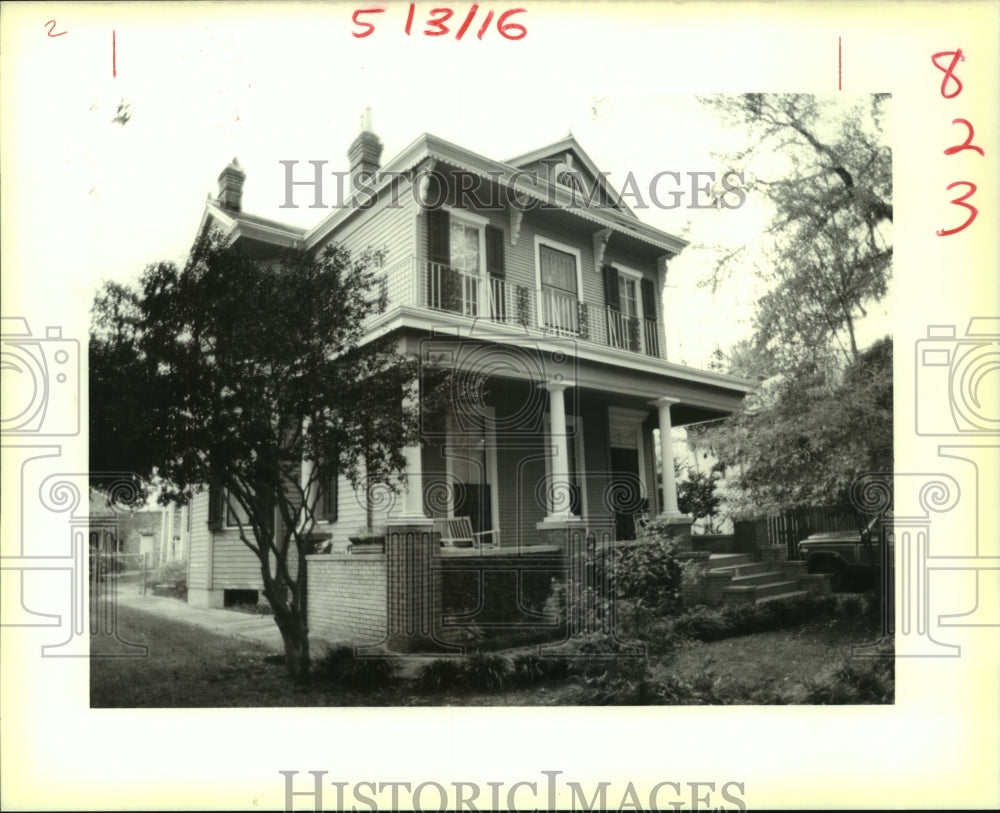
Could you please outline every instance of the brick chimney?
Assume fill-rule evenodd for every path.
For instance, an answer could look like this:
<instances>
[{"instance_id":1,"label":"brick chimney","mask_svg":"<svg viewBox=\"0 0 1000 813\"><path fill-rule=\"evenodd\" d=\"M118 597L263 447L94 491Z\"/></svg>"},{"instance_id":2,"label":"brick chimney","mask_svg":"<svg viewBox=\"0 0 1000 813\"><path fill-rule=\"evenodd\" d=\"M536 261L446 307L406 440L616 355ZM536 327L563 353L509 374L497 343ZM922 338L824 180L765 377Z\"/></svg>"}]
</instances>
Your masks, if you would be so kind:
<instances>
[{"instance_id":1,"label":"brick chimney","mask_svg":"<svg viewBox=\"0 0 1000 813\"><path fill-rule=\"evenodd\" d=\"M223 208L238 212L241 211L241 205L243 186L246 177L246 173L241 168L236 157L232 161L220 174L218 178L219 187L218 202Z\"/></svg>"},{"instance_id":2,"label":"brick chimney","mask_svg":"<svg viewBox=\"0 0 1000 813\"><path fill-rule=\"evenodd\" d=\"M371 108L367 107L361 121L361 131L349 148L348 155L350 170L351 190L357 190L360 177L369 177L377 173L380 167L380 159L383 147L382 143L372 130L372 123Z\"/></svg>"}]
</instances>

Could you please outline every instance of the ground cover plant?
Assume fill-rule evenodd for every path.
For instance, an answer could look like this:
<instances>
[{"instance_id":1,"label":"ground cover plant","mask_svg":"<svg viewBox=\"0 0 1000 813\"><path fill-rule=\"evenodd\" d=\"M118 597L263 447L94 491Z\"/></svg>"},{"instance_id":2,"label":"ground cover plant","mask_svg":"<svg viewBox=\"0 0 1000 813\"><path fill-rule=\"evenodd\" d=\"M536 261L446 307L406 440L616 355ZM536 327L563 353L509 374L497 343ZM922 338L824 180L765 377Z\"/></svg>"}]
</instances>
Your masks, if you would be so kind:
<instances>
[{"instance_id":1,"label":"ground cover plant","mask_svg":"<svg viewBox=\"0 0 1000 813\"><path fill-rule=\"evenodd\" d=\"M149 646L148 659L103 658L123 651L110 635L92 637L91 700L92 707L517 705L892 704L895 684L891 638L874 647L883 657L851 658L851 647L876 641L880 635L875 601L867 596L828 596L732 609L698 608L649 626L647 641L598 635L576 636L563 643L457 657L356 657L352 648L334 648L322 659L309 683L290 682L275 651L261 644L222 636L176 621L163 619L129 606L119 607L117 634L124 640Z\"/></svg>"}]
</instances>

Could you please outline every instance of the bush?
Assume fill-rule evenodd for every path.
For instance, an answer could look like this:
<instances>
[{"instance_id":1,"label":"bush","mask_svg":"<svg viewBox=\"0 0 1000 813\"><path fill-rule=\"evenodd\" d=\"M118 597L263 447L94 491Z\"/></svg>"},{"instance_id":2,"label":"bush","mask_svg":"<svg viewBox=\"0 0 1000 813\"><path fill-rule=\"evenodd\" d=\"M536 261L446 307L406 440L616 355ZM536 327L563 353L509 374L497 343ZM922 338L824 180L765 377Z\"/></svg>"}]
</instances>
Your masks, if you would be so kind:
<instances>
[{"instance_id":1,"label":"bush","mask_svg":"<svg viewBox=\"0 0 1000 813\"><path fill-rule=\"evenodd\" d=\"M515 657L512 666L512 680L519 685L526 686L545 681L563 679L569 674L568 661L562 657L543 657L533 654L523 654Z\"/></svg>"},{"instance_id":2,"label":"bush","mask_svg":"<svg viewBox=\"0 0 1000 813\"><path fill-rule=\"evenodd\" d=\"M505 656L489 653L477 652L464 658L447 658L437 659L424 665L417 674L417 685L424 692L435 692L458 689L467 691L486 690L494 690L502 688L509 682L512 672L511 663Z\"/></svg>"},{"instance_id":3,"label":"bush","mask_svg":"<svg viewBox=\"0 0 1000 813\"><path fill-rule=\"evenodd\" d=\"M170 562L153 569L146 570L145 583L147 587L157 584L172 584L178 589L187 590L187 562L180 561L178 562Z\"/></svg>"},{"instance_id":4,"label":"bush","mask_svg":"<svg viewBox=\"0 0 1000 813\"><path fill-rule=\"evenodd\" d=\"M490 690L502 688L508 681L511 670L511 664L505 657L495 654L477 652L465 659L462 665L462 679L468 689L485 689Z\"/></svg>"},{"instance_id":5,"label":"bush","mask_svg":"<svg viewBox=\"0 0 1000 813\"><path fill-rule=\"evenodd\" d=\"M737 636L790 628L823 618L839 618L863 623L870 616L869 599L857 596L809 594L786 599L778 599L761 604L751 604L720 608L697 606L661 623L652 626L648 638L654 649L673 649L678 645L677 638L709 642Z\"/></svg>"},{"instance_id":6,"label":"bush","mask_svg":"<svg viewBox=\"0 0 1000 813\"><path fill-rule=\"evenodd\" d=\"M894 703L895 684L893 649L889 646L884 652L885 657L870 659L848 659L824 676L806 684L804 696L799 702L812 704L833 705L860 704L890 704Z\"/></svg>"},{"instance_id":7,"label":"bush","mask_svg":"<svg viewBox=\"0 0 1000 813\"><path fill-rule=\"evenodd\" d=\"M459 659L448 658L434 660L422 666L417 673L417 684L420 690L427 692L438 692L458 688L464 685L462 664Z\"/></svg>"},{"instance_id":8,"label":"bush","mask_svg":"<svg viewBox=\"0 0 1000 813\"><path fill-rule=\"evenodd\" d=\"M328 651L320 663L317 672L335 683L359 690L369 691L384 688L392 682L398 670L398 663L393 659L378 657L357 657L353 648L349 646L341 646Z\"/></svg>"},{"instance_id":9,"label":"bush","mask_svg":"<svg viewBox=\"0 0 1000 813\"><path fill-rule=\"evenodd\" d=\"M655 617L679 610L683 567L677 556L676 543L664 533L659 520L652 520L639 532L642 541L587 550L576 555L584 559L574 563L570 571L585 573L582 581L569 580L554 583L544 610L556 616L562 626L573 619L573 631L592 632L600 630L609 634L619 622L626 635L638 635Z\"/></svg>"}]
</instances>

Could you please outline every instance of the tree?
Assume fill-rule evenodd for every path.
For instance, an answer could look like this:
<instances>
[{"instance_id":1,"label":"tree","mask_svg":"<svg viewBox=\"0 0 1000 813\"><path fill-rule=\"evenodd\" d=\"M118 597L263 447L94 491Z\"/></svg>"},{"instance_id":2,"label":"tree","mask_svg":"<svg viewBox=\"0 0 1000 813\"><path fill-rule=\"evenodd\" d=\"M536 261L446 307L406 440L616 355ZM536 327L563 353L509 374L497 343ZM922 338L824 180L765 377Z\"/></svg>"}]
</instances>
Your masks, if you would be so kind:
<instances>
[{"instance_id":1,"label":"tree","mask_svg":"<svg viewBox=\"0 0 1000 813\"><path fill-rule=\"evenodd\" d=\"M354 257L343 247L329 246L318 252L288 251L272 261L255 260L210 235L197 243L182 270L167 262L148 267L136 287L107 283L95 298L90 343L91 393L90 442L92 471L129 468L141 482L156 477L163 483L160 501L183 503L205 488L238 523L240 538L258 559L263 589L283 638L287 669L295 679L307 679L310 661L306 609L306 554L311 552L319 494L341 474L357 488L378 480L396 489L404 463L401 449L415 441L415 414L405 405L414 388L416 365L400 354L391 336L362 342L364 321L386 306L375 280L382 256L369 250Z\"/></svg>"},{"instance_id":2,"label":"tree","mask_svg":"<svg viewBox=\"0 0 1000 813\"><path fill-rule=\"evenodd\" d=\"M728 497L735 514L753 515L791 511L817 506L851 511L850 487L865 472L883 472L892 470L892 340L887 338L875 343L841 373L831 373L820 365L804 363L785 374L769 379L731 418L719 424L688 428L694 443L709 446L729 473L728 481L734 492Z\"/></svg>"},{"instance_id":3,"label":"tree","mask_svg":"<svg viewBox=\"0 0 1000 813\"><path fill-rule=\"evenodd\" d=\"M727 127L740 128L746 135L747 148L722 158L728 166L754 172L754 192L763 192L773 210L770 222L759 240L723 253L709 281L714 288L726 281L730 274L756 266L766 287L755 318L754 341L759 354L773 358L780 368L788 368L809 358L840 367L858 359L856 320L885 295L891 273L892 248L887 233L894 217L891 196L891 154L882 129L887 95L877 94L846 105L841 98L794 94L745 94L701 99Z\"/></svg>"},{"instance_id":4,"label":"tree","mask_svg":"<svg viewBox=\"0 0 1000 813\"><path fill-rule=\"evenodd\" d=\"M684 472L685 478L677 480L677 493L678 507L681 512L690 515L696 523L701 518L707 519L707 533L713 533L712 521L717 514L722 499L717 493L717 471L714 466L709 472L701 472L687 466Z\"/></svg>"}]
</instances>

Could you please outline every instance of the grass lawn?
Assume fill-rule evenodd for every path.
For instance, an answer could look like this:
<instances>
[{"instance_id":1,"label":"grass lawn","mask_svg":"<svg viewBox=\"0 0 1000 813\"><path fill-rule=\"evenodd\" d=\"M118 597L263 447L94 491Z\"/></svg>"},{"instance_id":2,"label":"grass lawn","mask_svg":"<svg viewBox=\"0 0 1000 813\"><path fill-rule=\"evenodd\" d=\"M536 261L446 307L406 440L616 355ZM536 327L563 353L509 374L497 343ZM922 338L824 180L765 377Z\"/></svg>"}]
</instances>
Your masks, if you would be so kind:
<instances>
[{"instance_id":1,"label":"grass lawn","mask_svg":"<svg viewBox=\"0 0 1000 813\"><path fill-rule=\"evenodd\" d=\"M124 640L149 645L148 659L96 658L91 659L91 707L210 707L480 705L574 705L595 702L588 693L592 684L580 676L544 682L525 687L485 691L452 689L433 693L421 692L413 680L397 679L386 688L372 691L355 691L316 677L310 685L300 687L287 678L283 663L274 662L274 651L260 644L220 635L176 621L168 620L128 607L119 608L119 633ZM847 662L851 646L875 640L877 631L868 622L822 619L790 629L746 635L709 643L691 642L666 655L649 655L648 662L653 679L681 681L712 689L702 697L719 698L732 691L735 700L708 699L700 702L773 702L773 692L780 689L786 698L805 697L804 690ZM106 637L93 637L92 654L117 655L114 643ZM536 652L538 647L527 647L517 652Z\"/></svg>"}]
</instances>

